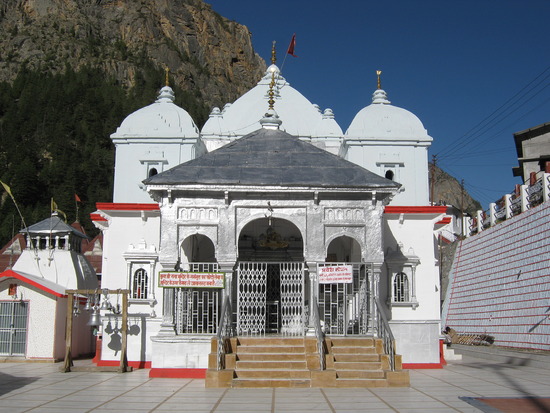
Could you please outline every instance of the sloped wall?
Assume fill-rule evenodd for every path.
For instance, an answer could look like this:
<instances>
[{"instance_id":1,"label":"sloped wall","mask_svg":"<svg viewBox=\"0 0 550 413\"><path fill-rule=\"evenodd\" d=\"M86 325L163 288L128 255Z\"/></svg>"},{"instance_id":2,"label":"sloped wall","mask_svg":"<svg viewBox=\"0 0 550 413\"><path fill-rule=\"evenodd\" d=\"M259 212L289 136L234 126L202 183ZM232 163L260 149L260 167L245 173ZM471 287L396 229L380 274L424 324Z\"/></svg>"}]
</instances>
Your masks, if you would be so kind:
<instances>
[{"instance_id":1,"label":"sloped wall","mask_svg":"<svg viewBox=\"0 0 550 413\"><path fill-rule=\"evenodd\" d=\"M456 251L442 316L442 325L454 328L458 333L487 334L495 337L495 345L522 348L550 350L550 201L532 209L462 241Z\"/></svg>"}]
</instances>

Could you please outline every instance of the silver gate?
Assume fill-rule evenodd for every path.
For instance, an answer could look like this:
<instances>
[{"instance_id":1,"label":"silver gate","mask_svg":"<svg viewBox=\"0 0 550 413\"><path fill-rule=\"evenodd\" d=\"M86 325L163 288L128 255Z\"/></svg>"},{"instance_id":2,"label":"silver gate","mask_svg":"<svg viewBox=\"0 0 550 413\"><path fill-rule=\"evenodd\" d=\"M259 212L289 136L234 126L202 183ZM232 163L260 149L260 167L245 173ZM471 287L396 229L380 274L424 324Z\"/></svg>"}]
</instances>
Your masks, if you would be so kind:
<instances>
[{"instance_id":1,"label":"silver gate","mask_svg":"<svg viewBox=\"0 0 550 413\"><path fill-rule=\"evenodd\" d=\"M217 332L221 294L221 290L205 288L175 288L175 325L177 334L212 334ZM217 263L184 263L184 271L199 272L219 272L219 267Z\"/></svg>"},{"instance_id":2,"label":"silver gate","mask_svg":"<svg viewBox=\"0 0 550 413\"><path fill-rule=\"evenodd\" d=\"M268 333L280 333L284 335L302 335L304 331L304 264L300 262L284 262L280 263L260 262L240 262L238 267L237 300L237 333L243 335L262 335Z\"/></svg>"},{"instance_id":3,"label":"silver gate","mask_svg":"<svg viewBox=\"0 0 550 413\"><path fill-rule=\"evenodd\" d=\"M27 329L28 302L18 301L11 301L7 302L0 302L0 354L9 356L16 355L24 355L26 347Z\"/></svg>"},{"instance_id":4,"label":"silver gate","mask_svg":"<svg viewBox=\"0 0 550 413\"><path fill-rule=\"evenodd\" d=\"M369 275L367 264L362 263L321 263L317 267L326 266L352 265L353 269L353 283L345 283L319 284L318 300L320 321L326 334L339 335L364 335L372 332L372 296L371 292L373 291L372 279Z\"/></svg>"}]
</instances>

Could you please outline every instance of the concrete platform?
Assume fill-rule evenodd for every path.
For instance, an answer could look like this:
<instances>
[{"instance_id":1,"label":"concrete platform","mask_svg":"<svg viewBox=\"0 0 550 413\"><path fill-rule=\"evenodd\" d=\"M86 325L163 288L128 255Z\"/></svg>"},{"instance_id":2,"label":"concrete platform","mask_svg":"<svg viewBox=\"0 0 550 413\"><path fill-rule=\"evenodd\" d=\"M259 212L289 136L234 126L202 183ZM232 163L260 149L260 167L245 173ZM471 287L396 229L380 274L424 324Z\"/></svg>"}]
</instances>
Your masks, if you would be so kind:
<instances>
[{"instance_id":1,"label":"concrete platform","mask_svg":"<svg viewBox=\"0 0 550 413\"><path fill-rule=\"evenodd\" d=\"M483 353L473 357L464 353L463 360L451 362L442 370L410 370L411 388L384 388L350 389L346 388L262 389L208 389L204 387L204 380L190 379L171 379L149 378L147 370L135 370L130 373L82 372L59 373L59 364L29 363L0 363L0 412L146 412L241 413L245 412L264 413L312 412L319 413L390 412L417 413L434 412L461 412L478 413L482 411L467 401L472 398L488 397L495 398L523 398L528 397L532 400L550 396L550 370L543 364L532 363L517 364L483 358Z\"/></svg>"}]
</instances>

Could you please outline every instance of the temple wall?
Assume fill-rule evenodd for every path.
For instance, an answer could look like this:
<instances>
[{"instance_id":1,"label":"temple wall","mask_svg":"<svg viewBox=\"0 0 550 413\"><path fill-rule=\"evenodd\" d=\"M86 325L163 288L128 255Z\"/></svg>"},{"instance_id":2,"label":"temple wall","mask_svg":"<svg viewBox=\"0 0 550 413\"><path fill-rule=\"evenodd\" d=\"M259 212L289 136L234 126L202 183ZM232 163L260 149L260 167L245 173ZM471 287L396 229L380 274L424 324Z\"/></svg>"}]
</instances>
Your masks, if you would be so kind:
<instances>
[{"instance_id":1,"label":"temple wall","mask_svg":"<svg viewBox=\"0 0 550 413\"><path fill-rule=\"evenodd\" d=\"M455 329L458 333L475 334L486 334L494 337L495 345L511 347L550 350L550 309L548 299L550 292L550 203L546 202L534 208L464 240L457 247L443 310L442 323Z\"/></svg>"}]
</instances>

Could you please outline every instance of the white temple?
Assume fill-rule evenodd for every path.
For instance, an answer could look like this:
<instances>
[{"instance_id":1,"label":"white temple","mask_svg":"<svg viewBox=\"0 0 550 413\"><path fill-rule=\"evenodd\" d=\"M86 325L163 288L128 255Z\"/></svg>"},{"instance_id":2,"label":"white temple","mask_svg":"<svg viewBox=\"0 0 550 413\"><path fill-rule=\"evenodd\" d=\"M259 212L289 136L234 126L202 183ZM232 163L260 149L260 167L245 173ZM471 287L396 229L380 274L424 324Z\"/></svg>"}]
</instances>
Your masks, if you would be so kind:
<instances>
[{"instance_id":1,"label":"white temple","mask_svg":"<svg viewBox=\"0 0 550 413\"><path fill-rule=\"evenodd\" d=\"M200 133L188 113L173 103L173 90L167 85L161 89L158 101L129 115L111 137L116 147L114 203L99 203L92 219L104 233L103 289L130 288L128 358L130 365L151 367L151 376L182 377L204 377L212 359L211 339L218 334L239 337L332 337L389 337L383 328L392 331L403 367L441 367L440 343L439 277L435 231L441 227L446 208L428 205L428 149L432 140L415 114L391 105L379 82L370 105L360 110L344 134L331 109L320 110L283 78L274 61L257 85L224 109L214 108ZM100 364L117 361L117 353L109 348L109 334L104 332ZM104 314L104 323L113 322L117 315Z\"/></svg>"}]
</instances>

